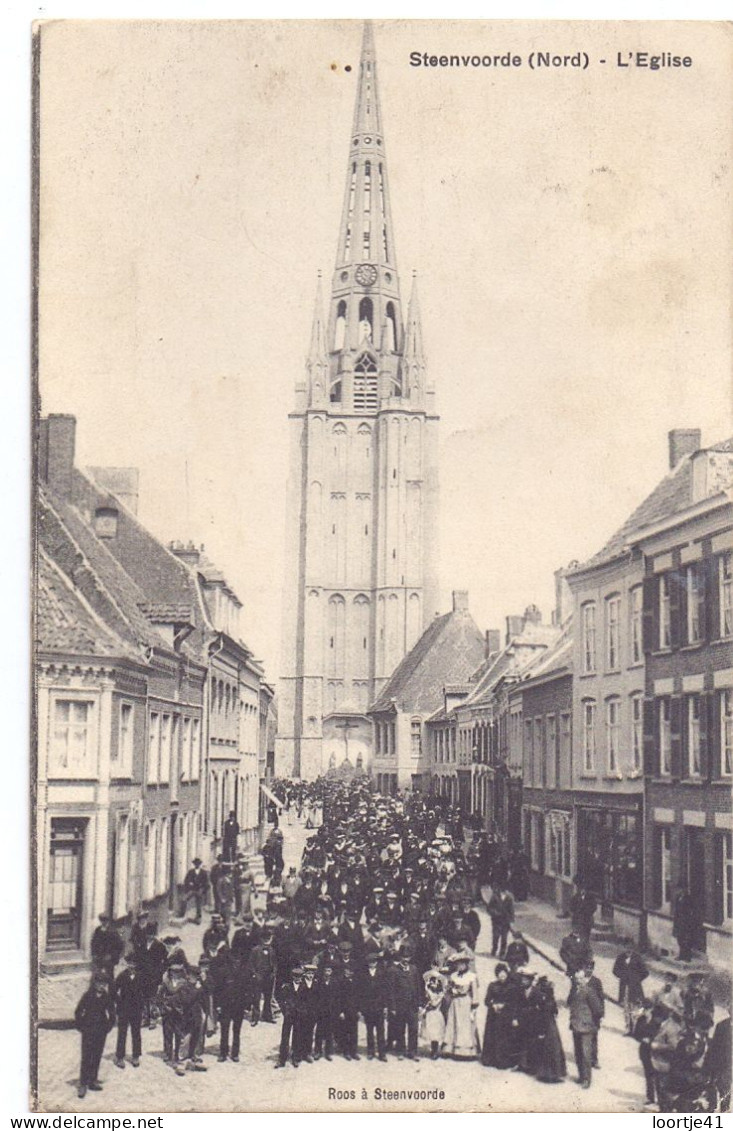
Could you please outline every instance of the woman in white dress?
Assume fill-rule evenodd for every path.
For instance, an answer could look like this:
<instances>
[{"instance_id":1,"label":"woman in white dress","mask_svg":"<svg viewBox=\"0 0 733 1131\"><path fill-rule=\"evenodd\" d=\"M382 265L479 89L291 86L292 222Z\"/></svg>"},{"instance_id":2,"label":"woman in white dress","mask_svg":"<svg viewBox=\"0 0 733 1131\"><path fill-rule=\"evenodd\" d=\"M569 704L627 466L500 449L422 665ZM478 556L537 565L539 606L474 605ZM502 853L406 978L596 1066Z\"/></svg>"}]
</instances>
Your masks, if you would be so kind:
<instances>
[{"instance_id":1,"label":"woman in white dress","mask_svg":"<svg viewBox=\"0 0 733 1131\"><path fill-rule=\"evenodd\" d=\"M440 1055L440 1050L444 1040L445 1028L445 1020L442 1007L444 1000L446 985L446 980L442 973L436 968L431 968L422 975L425 987L425 1004L421 1012L420 1036L425 1043L429 1044L432 1059L438 1059Z\"/></svg>"},{"instance_id":2,"label":"woman in white dress","mask_svg":"<svg viewBox=\"0 0 733 1131\"><path fill-rule=\"evenodd\" d=\"M452 970L449 978L446 992L450 1003L446 1020L444 1043L444 1053L457 1059L476 1059L480 1051L476 1023L476 1013L479 1003L479 990L477 976L470 969L470 956L462 951L449 956L448 963Z\"/></svg>"}]
</instances>

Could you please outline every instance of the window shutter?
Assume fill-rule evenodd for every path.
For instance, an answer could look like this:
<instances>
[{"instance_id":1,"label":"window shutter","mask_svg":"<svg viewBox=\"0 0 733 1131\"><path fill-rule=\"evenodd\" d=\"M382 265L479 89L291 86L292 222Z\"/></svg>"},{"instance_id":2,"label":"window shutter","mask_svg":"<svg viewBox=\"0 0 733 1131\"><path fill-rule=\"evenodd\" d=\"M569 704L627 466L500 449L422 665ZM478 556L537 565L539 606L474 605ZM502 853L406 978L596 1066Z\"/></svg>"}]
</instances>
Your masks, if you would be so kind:
<instances>
[{"instance_id":1,"label":"window shutter","mask_svg":"<svg viewBox=\"0 0 733 1131\"><path fill-rule=\"evenodd\" d=\"M656 825L653 830L653 857L652 880L652 905L655 907L660 907L662 903L662 847L663 829Z\"/></svg>"},{"instance_id":2,"label":"window shutter","mask_svg":"<svg viewBox=\"0 0 733 1131\"><path fill-rule=\"evenodd\" d=\"M659 646L658 609L659 590L658 577L650 576L645 578L643 582L642 627L643 649L645 653L655 651Z\"/></svg>"},{"instance_id":3,"label":"window shutter","mask_svg":"<svg viewBox=\"0 0 733 1131\"><path fill-rule=\"evenodd\" d=\"M723 692L717 692L708 696L707 760L708 764L708 775L710 779L719 779L722 775L722 726Z\"/></svg>"},{"instance_id":4,"label":"window shutter","mask_svg":"<svg viewBox=\"0 0 733 1131\"><path fill-rule=\"evenodd\" d=\"M686 576L684 571L671 570L668 574L670 599L669 603L670 617L670 645L671 649L678 649L683 638L682 627L684 623L684 612L686 608Z\"/></svg>"},{"instance_id":5,"label":"window shutter","mask_svg":"<svg viewBox=\"0 0 733 1131\"><path fill-rule=\"evenodd\" d=\"M720 574L722 559L719 555L705 559L705 593L706 623L707 633L705 638L709 637L711 641L718 640L722 636L720 619L721 615L720 606Z\"/></svg>"},{"instance_id":6,"label":"window shutter","mask_svg":"<svg viewBox=\"0 0 733 1131\"><path fill-rule=\"evenodd\" d=\"M706 694L700 694L700 719L699 723L700 745L700 772L703 780L709 780L712 762L710 746L710 724L711 702L716 700L717 696Z\"/></svg>"},{"instance_id":7,"label":"window shutter","mask_svg":"<svg viewBox=\"0 0 733 1131\"><path fill-rule=\"evenodd\" d=\"M683 734L686 738L686 726L683 731L684 721L682 707L682 701L679 696L672 696L670 703L670 746L671 750L670 755L671 777L679 779L683 775L682 768L683 757L686 752L687 743L683 739Z\"/></svg>"},{"instance_id":8,"label":"window shutter","mask_svg":"<svg viewBox=\"0 0 733 1131\"><path fill-rule=\"evenodd\" d=\"M708 560L699 562L697 566L697 582L699 589L698 614L699 620L699 635L702 642L706 641L708 636L708 619L707 615L708 597L708 591L710 588L709 577Z\"/></svg>"},{"instance_id":9,"label":"window shutter","mask_svg":"<svg viewBox=\"0 0 733 1131\"><path fill-rule=\"evenodd\" d=\"M704 706L707 699L707 721L705 750L702 756L702 770L709 781L722 776L723 762L721 715L723 710L723 696L718 690L704 697Z\"/></svg>"},{"instance_id":10,"label":"window shutter","mask_svg":"<svg viewBox=\"0 0 733 1131\"><path fill-rule=\"evenodd\" d=\"M644 771L646 775L655 776L658 772L659 729L658 724L658 702L651 698L643 700L643 739L644 761Z\"/></svg>"},{"instance_id":11,"label":"window shutter","mask_svg":"<svg viewBox=\"0 0 733 1131\"><path fill-rule=\"evenodd\" d=\"M714 904L712 921L716 924L722 923L724 916L724 888L723 884L724 854L725 833L716 832L714 836L714 849L713 900Z\"/></svg>"}]
</instances>

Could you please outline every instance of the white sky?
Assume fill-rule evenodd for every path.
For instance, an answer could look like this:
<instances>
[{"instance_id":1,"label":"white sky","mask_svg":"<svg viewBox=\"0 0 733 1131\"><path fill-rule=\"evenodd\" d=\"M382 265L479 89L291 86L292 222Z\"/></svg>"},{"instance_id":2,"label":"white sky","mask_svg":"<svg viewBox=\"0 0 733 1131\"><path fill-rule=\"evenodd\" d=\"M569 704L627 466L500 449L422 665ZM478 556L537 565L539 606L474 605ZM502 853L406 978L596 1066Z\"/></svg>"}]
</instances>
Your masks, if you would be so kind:
<instances>
[{"instance_id":1,"label":"white sky","mask_svg":"<svg viewBox=\"0 0 733 1131\"><path fill-rule=\"evenodd\" d=\"M708 442L730 433L731 309L730 28L720 24L573 24L393 21L375 25L398 260L406 300L412 268L418 270L425 339L441 417L441 574L446 608L451 588L467 588L478 625L492 628L533 601L549 616L555 567L593 553L666 471L666 431L674 426L700 426ZM202 541L244 601L243 634L275 679L278 668L288 414L295 382L303 378L317 268L329 279L335 254L361 35L360 22L95 22L49 24L43 32L42 97L41 391L43 412L73 412L78 418L78 464L135 465L141 472L140 516L158 536ZM411 50L440 53L513 51L526 59L522 69L414 69L408 65ZM692 69L618 70L615 52L640 49L692 55ZM590 53L588 71L530 71L525 63L531 49Z\"/></svg>"}]
</instances>

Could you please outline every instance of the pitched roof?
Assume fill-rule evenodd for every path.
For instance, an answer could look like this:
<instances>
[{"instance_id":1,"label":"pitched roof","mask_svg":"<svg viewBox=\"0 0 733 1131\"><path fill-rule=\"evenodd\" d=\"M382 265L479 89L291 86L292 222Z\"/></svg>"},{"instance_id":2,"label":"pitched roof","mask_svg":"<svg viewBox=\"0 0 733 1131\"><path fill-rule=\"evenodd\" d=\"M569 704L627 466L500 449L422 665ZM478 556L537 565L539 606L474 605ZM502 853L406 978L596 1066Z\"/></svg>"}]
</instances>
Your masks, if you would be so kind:
<instances>
[{"instance_id":1,"label":"pitched roof","mask_svg":"<svg viewBox=\"0 0 733 1131\"><path fill-rule=\"evenodd\" d=\"M686 509L693 501L693 458L696 452L683 457L666 475L598 552L577 568L578 572L611 560L620 554L631 538L645 528ZM708 447L705 451L733 452L733 438ZM569 570L570 577L576 570Z\"/></svg>"},{"instance_id":2,"label":"pitched roof","mask_svg":"<svg viewBox=\"0 0 733 1131\"><path fill-rule=\"evenodd\" d=\"M382 711L390 709L393 698L400 709L422 713L435 711L440 705L445 685L465 682L476 667L484 651L484 639L468 610L457 610L435 618L397 667L372 706L370 711Z\"/></svg>"},{"instance_id":3,"label":"pitched roof","mask_svg":"<svg viewBox=\"0 0 733 1131\"><path fill-rule=\"evenodd\" d=\"M37 507L37 529L39 552L43 551L65 577L71 590L77 592L97 617L120 639L132 647L139 656L143 647L166 647L164 641L140 610L145 596L111 554L105 544L97 538L75 509L58 496L47 485L39 484Z\"/></svg>"},{"instance_id":4,"label":"pitched roof","mask_svg":"<svg viewBox=\"0 0 733 1131\"><path fill-rule=\"evenodd\" d=\"M36 615L36 647L40 652L107 656L126 656L140 660L140 656L99 618L41 546L37 558Z\"/></svg>"},{"instance_id":5,"label":"pitched roof","mask_svg":"<svg viewBox=\"0 0 733 1131\"><path fill-rule=\"evenodd\" d=\"M101 489L75 468L73 475L73 495L76 506L92 513L100 507L113 506L118 511L117 534L106 542L110 553L144 595L142 601L149 606L173 612L184 607L190 611L190 622L196 627L184 644L184 649L197 658L202 658L205 650L206 617L195 575L192 570L141 524L116 496Z\"/></svg>"},{"instance_id":6,"label":"pitched roof","mask_svg":"<svg viewBox=\"0 0 733 1131\"><path fill-rule=\"evenodd\" d=\"M538 653L523 672L522 683L556 672L566 674L572 671L573 649L572 621L570 617L563 626L555 643L542 652Z\"/></svg>"},{"instance_id":7,"label":"pitched roof","mask_svg":"<svg viewBox=\"0 0 733 1131\"><path fill-rule=\"evenodd\" d=\"M526 623L522 632L512 637L501 651L493 656L477 675L474 688L460 706L485 704L490 699L497 685L505 676L520 676L549 647L554 645L560 630L554 626L531 623Z\"/></svg>"}]
</instances>

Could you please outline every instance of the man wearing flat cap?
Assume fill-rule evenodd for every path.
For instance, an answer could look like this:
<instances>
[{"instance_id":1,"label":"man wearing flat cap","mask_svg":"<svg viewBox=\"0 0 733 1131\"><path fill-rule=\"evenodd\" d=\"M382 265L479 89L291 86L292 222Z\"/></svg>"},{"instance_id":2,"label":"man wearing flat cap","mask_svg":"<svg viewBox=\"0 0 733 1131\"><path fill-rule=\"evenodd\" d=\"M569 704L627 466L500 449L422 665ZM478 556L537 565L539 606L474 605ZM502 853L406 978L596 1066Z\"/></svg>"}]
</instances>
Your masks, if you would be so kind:
<instances>
[{"instance_id":1,"label":"man wearing flat cap","mask_svg":"<svg viewBox=\"0 0 733 1131\"><path fill-rule=\"evenodd\" d=\"M196 908L196 916L195 920L197 924L201 922L202 910L208 888L208 874L202 865L202 860L198 856L192 860L192 866L187 873L184 880L184 889L180 909L180 917L185 918L189 903L193 898Z\"/></svg>"},{"instance_id":2,"label":"man wearing flat cap","mask_svg":"<svg viewBox=\"0 0 733 1131\"><path fill-rule=\"evenodd\" d=\"M105 980L109 993L112 994L115 968L121 959L124 949L124 945L122 939L106 913L101 913L99 917L99 925L93 933L90 947L93 971Z\"/></svg>"},{"instance_id":3,"label":"man wearing flat cap","mask_svg":"<svg viewBox=\"0 0 733 1131\"><path fill-rule=\"evenodd\" d=\"M128 1027L131 1035L133 1068L139 1066L141 1054L141 1026L146 999L145 984L140 974L138 955L132 950L125 957L125 967L115 980L113 998L118 1025L115 1064L124 1070Z\"/></svg>"}]
</instances>

